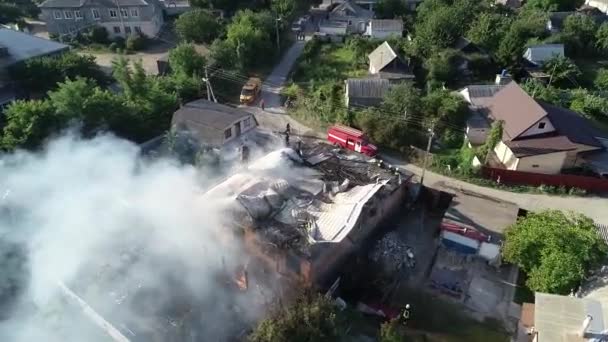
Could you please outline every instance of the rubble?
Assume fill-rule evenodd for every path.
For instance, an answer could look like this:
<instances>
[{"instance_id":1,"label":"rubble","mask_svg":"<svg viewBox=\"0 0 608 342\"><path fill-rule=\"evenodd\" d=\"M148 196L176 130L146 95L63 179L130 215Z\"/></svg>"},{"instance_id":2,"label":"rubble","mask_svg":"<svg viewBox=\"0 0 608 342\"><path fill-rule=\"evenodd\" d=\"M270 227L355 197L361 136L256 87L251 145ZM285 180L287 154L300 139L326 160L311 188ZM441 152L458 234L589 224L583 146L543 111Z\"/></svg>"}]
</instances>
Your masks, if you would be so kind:
<instances>
[{"instance_id":1,"label":"rubble","mask_svg":"<svg viewBox=\"0 0 608 342\"><path fill-rule=\"evenodd\" d=\"M376 243L369 255L370 259L383 265L387 271L397 271L406 268L415 268L415 256L412 248L405 243L402 239L400 239L397 232L391 232L386 234L383 238Z\"/></svg>"}]
</instances>

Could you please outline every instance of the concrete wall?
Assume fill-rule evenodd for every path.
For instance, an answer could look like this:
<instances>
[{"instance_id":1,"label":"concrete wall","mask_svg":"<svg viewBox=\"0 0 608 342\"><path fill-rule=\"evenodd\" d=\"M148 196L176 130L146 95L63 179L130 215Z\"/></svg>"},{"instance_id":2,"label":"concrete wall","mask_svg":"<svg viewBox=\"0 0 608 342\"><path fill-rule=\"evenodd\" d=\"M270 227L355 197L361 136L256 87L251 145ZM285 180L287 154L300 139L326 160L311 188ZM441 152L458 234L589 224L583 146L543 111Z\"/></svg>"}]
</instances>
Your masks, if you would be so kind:
<instances>
[{"instance_id":1,"label":"concrete wall","mask_svg":"<svg viewBox=\"0 0 608 342\"><path fill-rule=\"evenodd\" d=\"M511 170L517 170L518 159L504 142L500 141L494 149L494 151L500 162L504 165L506 169Z\"/></svg>"},{"instance_id":2,"label":"concrete wall","mask_svg":"<svg viewBox=\"0 0 608 342\"><path fill-rule=\"evenodd\" d=\"M552 153L522 158L519 158L519 161L515 170L520 171L537 173L548 174L559 174L563 168L564 162L566 158L566 152L559 152L555 153Z\"/></svg>"},{"instance_id":3,"label":"concrete wall","mask_svg":"<svg viewBox=\"0 0 608 342\"><path fill-rule=\"evenodd\" d=\"M544 118L540 120L527 130L520 135L520 137L530 136L547 133L554 132L555 128L547 117ZM539 128L540 124L544 124L544 128Z\"/></svg>"},{"instance_id":4,"label":"concrete wall","mask_svg":"<svg viewBox=\"0 0 608 342\"><path fill-rule=\"evenodd\" d=\"M232 140L237 138L236 131L236 125L239 125L241 130L241 136L247 132L251 130L257 126L257 124L255 119L252 115L245 118L243 118L232 123L232 124L225 128L225 130L230 129L232 133L230 138L224 140L224 144ZM248 118L249 120L249 126L246 126L246 122Z\"/></svg>"}]
</instances>

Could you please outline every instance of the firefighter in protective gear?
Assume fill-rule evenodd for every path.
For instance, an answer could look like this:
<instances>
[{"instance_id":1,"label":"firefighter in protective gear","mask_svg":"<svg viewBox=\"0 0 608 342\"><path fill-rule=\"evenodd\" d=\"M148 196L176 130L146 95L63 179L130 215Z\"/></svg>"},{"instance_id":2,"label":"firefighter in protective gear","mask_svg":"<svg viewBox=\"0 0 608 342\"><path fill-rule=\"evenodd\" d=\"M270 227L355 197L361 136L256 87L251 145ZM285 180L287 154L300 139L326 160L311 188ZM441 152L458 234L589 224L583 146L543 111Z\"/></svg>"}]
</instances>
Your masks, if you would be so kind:
<instances>
[{"instance_id":1,"label":"firefighter in protective gear","mask_svg":"<svg viewBox=\"0 0 608 342\"><path fill-rule=\"evenodd\" d=\"M401 317L404 325L409 321L410 317L410 305L408 304L407 303L402 313Z\"/></svg>"}]
</instances>

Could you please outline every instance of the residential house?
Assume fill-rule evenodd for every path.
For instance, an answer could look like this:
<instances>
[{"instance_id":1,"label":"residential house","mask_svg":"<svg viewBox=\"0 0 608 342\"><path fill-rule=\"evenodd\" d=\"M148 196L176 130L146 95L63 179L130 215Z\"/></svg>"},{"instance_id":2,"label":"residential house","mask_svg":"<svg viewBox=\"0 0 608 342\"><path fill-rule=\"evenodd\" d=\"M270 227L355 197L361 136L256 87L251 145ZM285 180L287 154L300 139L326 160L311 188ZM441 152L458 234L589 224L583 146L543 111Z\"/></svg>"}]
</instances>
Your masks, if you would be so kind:
<instances>
[{"instance_id":1,"label":"residential house","mask_svg":"<svg viewBox=\"0 0 608 342\"><path fill-rule=\"evenodd\" d=\"M49 33L60 35L73 35L85 29L95 26L105 27L110 37L126 37L132 34L140 33L152 38L158 35L164 22L163 15L163 8L157 0L46 0L40 5L41 16L46 23Z\"/></svg>"},{"instance_id":2,"label":"residential house","mask_svg":"<svg viewBox=\"0 0 608 342\"><path fill-rule=\"evenodd\" d=\"M542 66L543 63L557 56L561 57L565 56L563 44L542 44L530 46L526 49L524 53L523 58L527 61L533 66L538 67Z\"/></svg>"},{"instance_id":3,"label":"residential house","mask_svg":"<svg viewBox=\"0 0 608 342\"><path fill-rule=\"evenodd\" d=\"M373 78L365 78L361 79L347 79L345 82L346 86L345 93L345 103L347 108L376 106L381 104L383 99L390 87L390 83L387 79Z\"/></svg>"},{"instance_id":4,"label":"residential house","mask_svg":"<svg viewBox=\"0 0 608 342\"><path fill-rule=\"evenodd\" d=\"M203 145L215 147L222 147L244 135L256 128L258 124L253 114L237 109L205 100L200 99L188 103L184 105L173 114L172 123L172 128L178 132L182 132L186 131Z\"/></svg>"},{"instance_id":5,"label":"residential house","mask_svg":"<svg viewBox=\"0 0 608 342\"><path fill-rule=\"evenodd\" d=\"M369 74L375 77L388 80L392 83L398 83L403 81L412 80L415 78L411 70L409 60L402 57L391 47L389 43L385 41L380 45L371 53L368 55L369 65Z\"/></svg>"},{"instance_id":6,"label":"residential house","mask_svg":"<svg viewBox=\"0 0 608 342\"><path fill-rule=\"evenodd\" d=\"M344 38L347 34L348 22L335 21L331 21L325 20L320 23L317 36L322 39L326 39L335 42L343 42Z\"/></svg>"},{"instance_id":7,"label":"residential house","mask_svg":"<svg viewBox=\"0 0 608 342\"><path fill-rule=\"evenodd\" d=\"M573 11L567 12L550 12L548 20L546 26L547 31L554 33L558 33L562 31L566 19L570 16L577 15L588 16L592 19L599 25L600 25L608 19L608 16L596 10L594 11L582 11L581 10L574 12Z\"/></svg>"},{"instance_id":8,"label":"residential house","mask_svg":"<svg viewBox=\"0 0 608 342\"><path fill-rule=\"evenodd\" d=\"M373 12L375 7L380 0L351 0L356 4L363 8L369 10ZM349 0L323 0L318 7L320 9L331 9L333 5L339 4ZM402 0L406 6L409 10L414 11L423 0Z\"/></svg>"},{"instance_id":9,"label":"residential house","mask_svg":"<svg viewBox=\"0 0 608 342\"><path fill-rule=\"evenodd\" d=\"M539 342L567 342L578 341L582 342L605 341L608 337L608 296L605 289L595 294L582 298L535 292L535 304L527 303L524 307L526 311L519 321L524 334L528 333L530 341Z\"/></svg>"},{"instance_id":10,"label":"residential house","mask_svg":"<svg viewBox=\"0 0 608 342\"><path fill-rule=\"evenodd\" d=\"M596 8L602 12L608 14L608 0L586 0L585 3L585 5L591 7Z\"/></svg>"},{"instance_id":11,"label":"residential house","mask_svg":"<svg viewBox=\"0 0 608 342\"><path fill-rule=\"evenodd\" d=\"M0 28L0 111L11 102L19 97L20 91L16 87L13 81L10 79L8 71L10 67L36 57L59 55L69 50L69 46L64 44L10 29Z\"/></svg>"},{"instance_id":12,"label":"residential house","mask_svg":"<svg viewBox=\"0 0 608 342\"><path fill-rule=\"evenodd\" d=\"M496 0L496 4L500 4L508 7L514 9L520 8L522 5L523 0Z\"/></svg>"},{"instance_id":13,"label":"residential house","mask_svg":"<svg viewBox=\"0 0 608 342\"><path fill-rule=\"evenodd\" d=\"M328 15L328 20L334 22L342 22L347 23L347 33L363 33L365 32L368 21L372 19L375 14L371 11L365 9L351 1L346 1L337 5Z\"/></svg>"},{"instance_id":14,"label":"residential house","mask_svg":"<svg viewBox=\"0 0 608 342\"><path fill-rule=\"evenodd\" d=\"M366 28L364 35L372 38L379 39L386 39L390 37L403 37L403 21L400 19L371 19Z\"/></svg>"},{"instance_id":15,"label":"residential house","mask_svg":"<svg viewBox=\"0 0 608 342\"><path fill-rule=\"evenodd\" d=\"M586 119L574 112L533 99L515 82L511 82L498 91L488 102L486 108L489 121L503 121L503 137L494 150L496 160L503 167L510 170L524 171L536 173L557 174L563 169L572 168L586 162L583 157L593 152L603 152L608 144L607 135L597 129Z\"/></svg>"}]
</instances>

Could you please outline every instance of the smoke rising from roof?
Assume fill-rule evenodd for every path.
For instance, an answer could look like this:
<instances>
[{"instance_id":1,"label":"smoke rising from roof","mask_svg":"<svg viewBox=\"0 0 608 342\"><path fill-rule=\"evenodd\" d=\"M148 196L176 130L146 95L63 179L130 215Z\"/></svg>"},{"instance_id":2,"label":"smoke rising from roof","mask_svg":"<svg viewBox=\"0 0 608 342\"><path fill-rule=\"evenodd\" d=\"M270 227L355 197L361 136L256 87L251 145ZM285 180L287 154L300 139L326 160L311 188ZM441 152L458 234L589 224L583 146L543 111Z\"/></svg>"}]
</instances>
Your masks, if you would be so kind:
<instances>
[{"instance_id":1,"label":"smoke rising from roof","mask_svg":"<svg viewBox=\"0 0 608 342\"><path fill-rule=\"evenodd\" d=\"M0 311L0 341L108 341L112 339L56 284L63 283L131 341L175 341L224 340L240 328L238 323L252 321L259 312L251 297L232 292L221 277L223 269L230 271L245 258L221 215L224 199L215 197L212 202L202 196L206 177L190 166L178 166L169 160L145 161L139 158L138 146L110 136L100 136L87 141L68 135L52 141L42 152L32 153L22 151L0 157Z\"/></svg>"}]
</instances>

